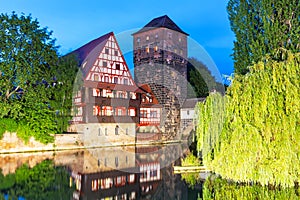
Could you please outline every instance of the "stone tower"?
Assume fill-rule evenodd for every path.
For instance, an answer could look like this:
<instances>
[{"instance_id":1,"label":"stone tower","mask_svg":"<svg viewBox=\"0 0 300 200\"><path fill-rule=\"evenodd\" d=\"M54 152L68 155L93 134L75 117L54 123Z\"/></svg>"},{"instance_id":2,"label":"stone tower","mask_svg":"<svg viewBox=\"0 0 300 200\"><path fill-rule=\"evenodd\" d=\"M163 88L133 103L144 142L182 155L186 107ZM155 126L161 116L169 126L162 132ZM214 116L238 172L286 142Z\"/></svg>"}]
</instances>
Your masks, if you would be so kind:
<instances>
[{"instance_id":1,"label":"stone tower","mask_svg":"<svg viewBox=\"0 0 300 200\"><path fill-rule=\"evenodd\" d=\"M180 108L186 98L187 94L187 38L188 34L183 31L166 15L154 19L147 24L140 30L133 34L134 43L134 78L137 83L144 84L148 84L163 108L161 119L161 129L164 134L164 139L179 139Z\"/></svg>"}]
</instances>

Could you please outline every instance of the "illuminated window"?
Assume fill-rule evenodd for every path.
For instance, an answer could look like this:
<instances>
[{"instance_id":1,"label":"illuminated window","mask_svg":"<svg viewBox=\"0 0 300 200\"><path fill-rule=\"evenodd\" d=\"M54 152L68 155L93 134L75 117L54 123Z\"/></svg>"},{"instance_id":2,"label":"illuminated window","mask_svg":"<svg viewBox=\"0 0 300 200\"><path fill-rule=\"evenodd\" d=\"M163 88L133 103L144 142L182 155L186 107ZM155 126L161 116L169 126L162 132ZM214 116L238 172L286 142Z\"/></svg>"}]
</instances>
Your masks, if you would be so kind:
<instances>
[{"instance_id":1,"label":"illuminated window","mask_svg":"<svg viewBox=\"0 0 300 200\"><path fill-rule=\"evenodd\" d=\"M95 116L99 116L101 112L100 106L93 106L93 115Z\"/></svg>"},{"instance_id":2,"label":"illuminated window","mask_svg":"<svg viewBox=\"0 0 300 200\"><path fill-rule=\"evenodd\" d=\"M95 89L94 87L93 91L93 95L94 97L98 96L102 95L101 94L99 89Z\"/></svg>"},{"instance_id":3,"label":"illuminated window","mask_svg":"<svg viewBox=\"0 0 300 200\"><path fill-rule=\"evenodd\" d=\"M103 106L102 109L102 115L105 116L112 116L113 114L113 107L109 106Z\"/></svg>"},{"instance_id":4,"label":"illuminated window","mask_svg":"<svg viewBox=\"0 0 300 200\"><path fill-rule=\"evenodd\" d=\"M124 186L126 183L126 176L117 176L115 179L115 184L117 187Z\"/></svg>"},{"instance_id":5,"label":"illuminated window","mask_svg":"<svg viewBox=\"0 0 300 200\"><path fill-rule=\"evenodd\" d=\"M149 36L146 36L146 41L148 41L150 39Z\"/></svg>"},{"instance_id":6,"label":"illuminated window","mask_svg":"<svg viewBox=\"0 0 300 200\"><path fill-rule=\"evenodd\" d=\"M149 47L146 47L146 52L149 53L150 51Z\"/></svg>"},{"instance_id":7,"label":"illuminated window","mask_svg":"<svg viewBox=\"0 0 300 200\"><path fill-rule=\"evenodd\" d=\"M113 185L113 179L111 178L103 178L105 179L100 179L101 189L108 189L112 187Z\"/></svg>"},{"instance_id":8,"label":"illuminated window","mask_svg":"<svg viewBox=\"0 0 300 200\"><path fill-rule=\"evenodd\" d=\"M99 189L98 180L96 179L94 180L92 180L92 191L97 191Z\"/></svg>"},{"instance_id":9,"label":"illuminated window","mask_svg":"<svg viewBox=\"0 0 300 200\"><path fill-rule=\"evenodd\" d=\"M132 92L130 92L130 99L137 99L136 93Z\"/></svg>"},{"instance_id":10,"label":"illuminated window","mask_svg":"<svg viewBox=\"0 0 300 200\"><path fill-rule=\"evenodd\" d=\"M158 47L157 44L154 48L155 51L158 51Z\"/></svg>"},{"instance_id":11,"label":"illuminated window","mask_svg":"<svg viewBox=\"0 0 300 200\"><path fill-rule=\"evenodd\" d=\"M135 175L134 174L130 174L128 177L128 182L130 183L134 183L135 181Z\"/></svg>"},{"instance_id":12,"label":"illuminated window","mask_svg":"<svg viewBox=\"0 0 300 200\"><path fill-rule=\"evenodd\" d=\"M129 116L136 116L136 112L135 108L129 108L128 111L129 112Z\"/></svg>"}]
</instances>

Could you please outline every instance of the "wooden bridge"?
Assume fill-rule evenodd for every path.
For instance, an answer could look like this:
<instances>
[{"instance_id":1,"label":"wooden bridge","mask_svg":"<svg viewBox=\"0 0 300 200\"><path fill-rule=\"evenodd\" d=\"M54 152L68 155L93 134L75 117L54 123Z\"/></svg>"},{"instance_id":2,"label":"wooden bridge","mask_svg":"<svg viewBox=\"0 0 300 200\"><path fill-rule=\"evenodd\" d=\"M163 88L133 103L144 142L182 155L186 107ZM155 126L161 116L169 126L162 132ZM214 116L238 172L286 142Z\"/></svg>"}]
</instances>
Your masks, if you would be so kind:
<instances>
[{"instance_id":1,"label":"wooden bridge","mask_svg":"<svg viewBox=\"0 0 300 200\"><path fill-rule=\"evenodd\" d=\"M207 173L211 171L207 169L206 166L175 166L173 167L174 171L174 174L189 173Z\"/></svg>"}]
</instances>

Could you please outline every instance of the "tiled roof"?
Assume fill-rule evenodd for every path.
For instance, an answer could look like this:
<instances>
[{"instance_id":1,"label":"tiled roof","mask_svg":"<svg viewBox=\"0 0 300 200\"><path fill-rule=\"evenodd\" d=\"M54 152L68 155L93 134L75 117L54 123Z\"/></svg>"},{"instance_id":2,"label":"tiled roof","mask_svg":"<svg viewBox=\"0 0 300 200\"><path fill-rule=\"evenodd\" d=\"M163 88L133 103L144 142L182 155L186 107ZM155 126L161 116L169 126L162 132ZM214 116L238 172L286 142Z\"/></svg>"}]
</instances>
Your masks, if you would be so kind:
<instances>
[{"instance_id":1,"label":"tiled roof","mask_svg":"<svg viewBox=\"0 0 300 200\"><path fill-rule=\"evenodd\" d=\"M151 29L155 28L159 28L162 27L170 29L175 31L180 32L186 35L189 35L186 33L180 28L166 15L163 16L155 18L152 20L142 28L142 29L135 33L133 34L144 32Z\"/></svg>"},{"instance_id":2,"label":"tiled roof","mask_svg":"<svg viewBox=\"0 0 300 200\"><path fill-rule=\"evenodd\" d=\"M106 42L109 38L109 37L113 35L113 32L110 32L98 38L93 40L86 44L68 54L75 54L77 57L79 61L80 66L83 62L92 51L98 46L97 50L98 49L103 49L103 48L106 43ZM101 52L100 50L99 52Z\"/></svg>"},{"instance_id":3,"label":"tiled roof","mask_svg":"<svg viewBox=\"0 0 300 200\"><path fill-rule=\"evenodd\" d=\"M186 99L181 108L194 108L197 102L201 102L205 101L205 98L193 98L189 99Z\"/></svg>"}]
</instances>

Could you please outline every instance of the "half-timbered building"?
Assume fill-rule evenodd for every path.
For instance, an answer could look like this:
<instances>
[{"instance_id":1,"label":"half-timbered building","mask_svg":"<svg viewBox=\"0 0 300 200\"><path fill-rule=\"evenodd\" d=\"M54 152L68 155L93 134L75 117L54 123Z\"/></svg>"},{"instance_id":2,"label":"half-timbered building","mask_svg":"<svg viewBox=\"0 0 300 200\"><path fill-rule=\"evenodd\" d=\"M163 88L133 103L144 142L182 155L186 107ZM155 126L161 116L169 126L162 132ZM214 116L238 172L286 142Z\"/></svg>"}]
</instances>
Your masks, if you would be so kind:
<instances>
[{"instance_id":1,"label":"half-timbered building","mask_svg":"<svg viewBox=\"0 0 300 200\"><path fill-rule=\"evenodd\" d=\"M74 116L72 121L78 131L83 132L89 132L91 140L96 142L92 136L96 134L98 136L121 135L135 136L135 130L136 126L139 122L139 114L142 90L138 88L133 79L117 41L113 31L94 40L70 53L77 57L80 66L80 70L82 82L77 88L80 88L75 91L74 100Z\"/></svg>"}]
</instances>

